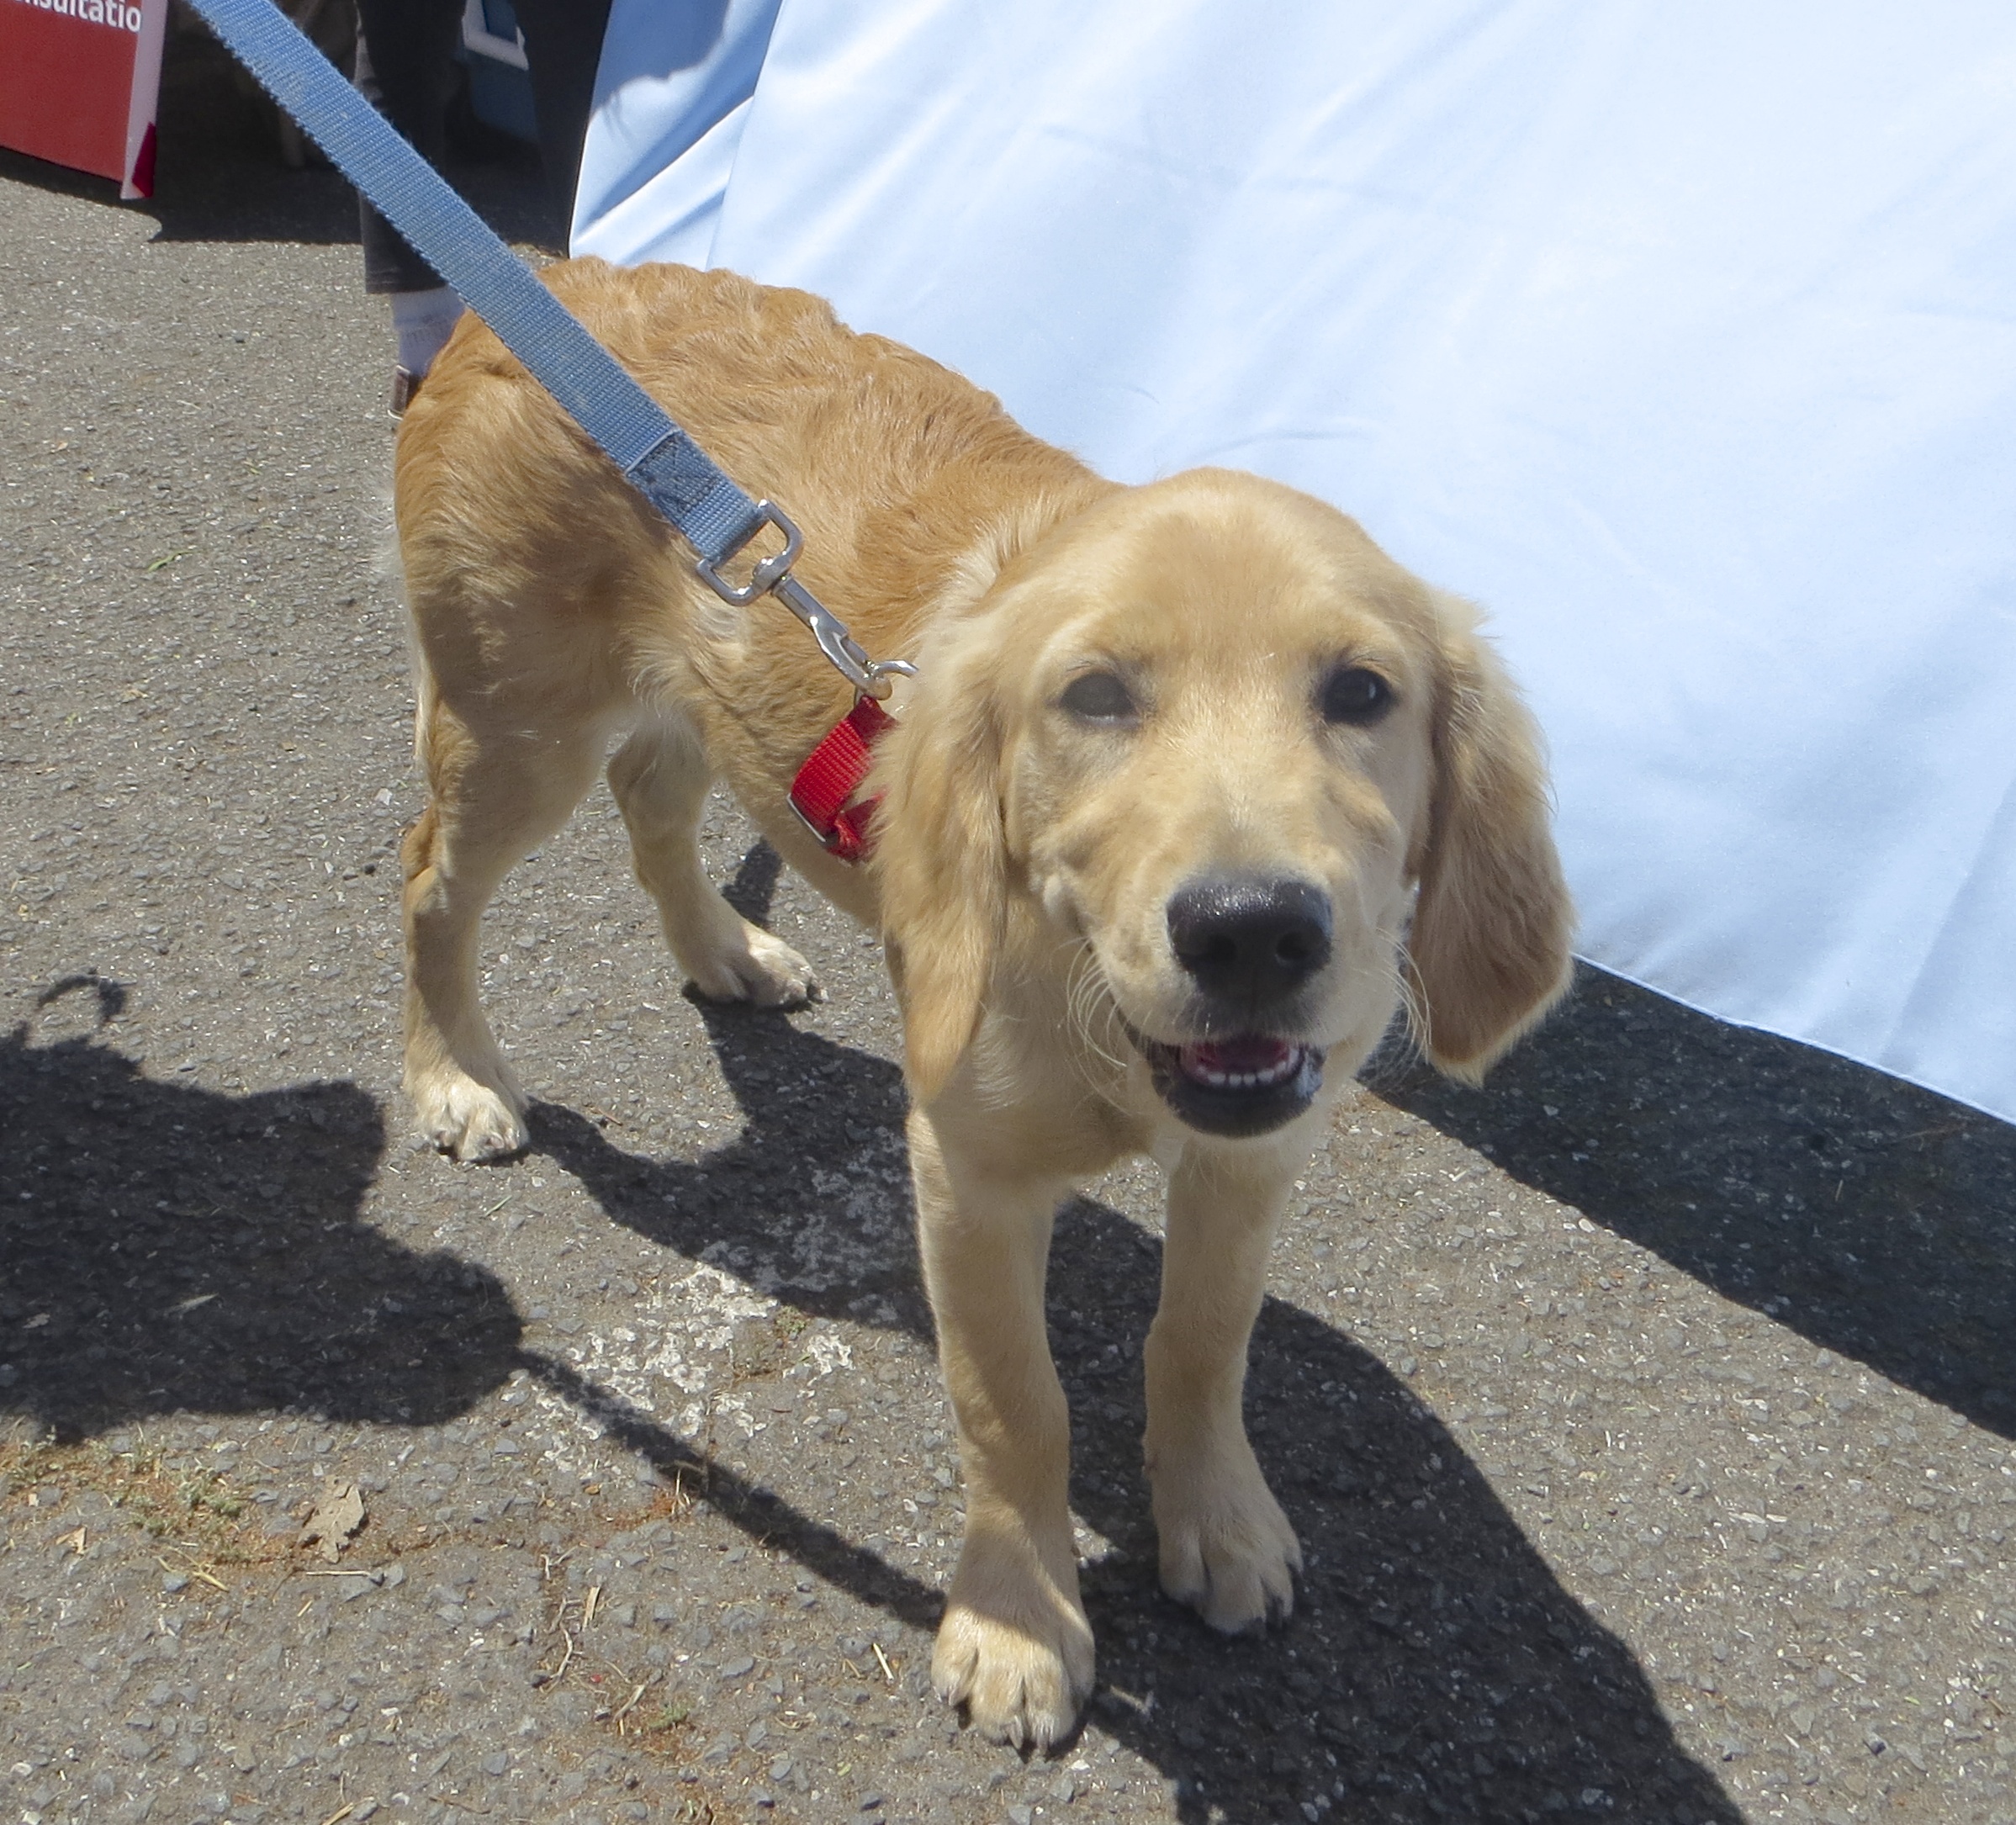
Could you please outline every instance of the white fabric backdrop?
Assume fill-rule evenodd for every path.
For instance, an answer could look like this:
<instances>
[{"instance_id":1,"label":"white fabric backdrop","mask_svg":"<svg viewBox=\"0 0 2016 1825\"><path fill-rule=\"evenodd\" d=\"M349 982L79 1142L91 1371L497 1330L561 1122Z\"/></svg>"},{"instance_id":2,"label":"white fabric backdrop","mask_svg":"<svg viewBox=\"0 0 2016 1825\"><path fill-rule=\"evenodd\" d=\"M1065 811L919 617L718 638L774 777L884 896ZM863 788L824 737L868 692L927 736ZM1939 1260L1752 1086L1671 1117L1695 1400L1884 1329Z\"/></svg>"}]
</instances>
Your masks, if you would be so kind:
<instances>
[{"instance_id":1,"label":"white fabric backdrop","mask_svg":"<svg viewBox=\"0 0 2016 1825\"><path fill-rule=\"evenodd\" d=\"M918 346L999 394L1024 425L1126 480L1210 461L1255 468L1334 500L1422 575L1479 600L1548 731L1585 956L1706 1011L1833 1049L2016 1119L2016 16L2005 0L1700 1L1294 0L1270 8L1145 0L714 0L706 19L653 0L616 0L575 223L576 251L725 266L832 297L846 320Z\"/></svg>"}]
</instances>

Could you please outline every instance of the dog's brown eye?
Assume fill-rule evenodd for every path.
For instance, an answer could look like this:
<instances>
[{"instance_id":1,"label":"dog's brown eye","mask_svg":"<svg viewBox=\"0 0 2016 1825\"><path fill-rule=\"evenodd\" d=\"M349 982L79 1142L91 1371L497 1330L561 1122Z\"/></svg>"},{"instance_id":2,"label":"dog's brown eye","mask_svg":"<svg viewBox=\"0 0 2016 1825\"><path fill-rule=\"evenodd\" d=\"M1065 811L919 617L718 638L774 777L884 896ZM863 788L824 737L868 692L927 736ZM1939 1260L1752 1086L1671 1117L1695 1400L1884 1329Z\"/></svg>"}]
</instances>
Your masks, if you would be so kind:
<instances>
[{"instance_id":1,"label":"dog's brown eye","mask_svg":"<svg viewBox=\"0 0 2016 1825\"><path fill-rule=\"evenodd\" d=\"M1337 669L1325 680L1321 694L1321 711L1327 722L1366 724L1379 719L1394 702L1391 688L1382 676L1363 667L1352 666Z\"/></svg>"},{"instance_id":2,"label":"dog's brown eye","mask_svg":"<svg viewBox=\"0 0 2016 1825\"><path fill-rule=\"evenodd\" d=\"M1138 714L1136 704L1122 680L1114 673L1100 671L1085 674L1072 681L1061 695L1060 705L1072 715L1087 721L1109 723L1130 721Z\"/></svg>"}]
</instances>

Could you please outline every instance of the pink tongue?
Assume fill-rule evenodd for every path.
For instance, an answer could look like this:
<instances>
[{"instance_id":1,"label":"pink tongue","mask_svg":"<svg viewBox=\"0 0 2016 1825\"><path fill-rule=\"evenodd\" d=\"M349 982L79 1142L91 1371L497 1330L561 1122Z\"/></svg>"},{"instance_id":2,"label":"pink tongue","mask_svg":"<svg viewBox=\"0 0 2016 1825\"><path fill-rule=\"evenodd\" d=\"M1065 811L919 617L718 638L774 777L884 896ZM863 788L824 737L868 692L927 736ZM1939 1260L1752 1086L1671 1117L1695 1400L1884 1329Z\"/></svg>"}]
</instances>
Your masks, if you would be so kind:
<instances>
[{"instance_id":1,"label":"pink tongue","mask_svg":"<svg viewBox=\"0 0 2016 1825\"><path fill-rule=\"evenodd\" d=\"M1185 1045L1181 1050L1181 1063L1187 1074L1213 1071L1224 1073L1258 1073L1278 1068L1294 1049L1288 1043L1275 1038L1259 1035L1242 1035L1219 1042Z\"/></svg>"}]
</instances>

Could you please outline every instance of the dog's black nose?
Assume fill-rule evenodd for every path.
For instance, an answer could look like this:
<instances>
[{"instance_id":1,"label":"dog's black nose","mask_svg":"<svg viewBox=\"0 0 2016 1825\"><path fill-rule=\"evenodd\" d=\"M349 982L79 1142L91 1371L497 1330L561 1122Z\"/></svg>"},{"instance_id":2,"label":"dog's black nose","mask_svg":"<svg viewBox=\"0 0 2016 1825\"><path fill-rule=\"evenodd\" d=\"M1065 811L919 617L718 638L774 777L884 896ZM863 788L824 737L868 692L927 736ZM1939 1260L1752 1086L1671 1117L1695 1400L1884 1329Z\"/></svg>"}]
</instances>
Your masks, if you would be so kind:
<instances>
[{"instance_id":1,"label":"dog's black nose","mask_svg":"<svg viewBox=\"0 0 2016 1825\"><path fill-rule=\"evenodd\" d=\"M1202 990L1214 996L1257 1006L1277 999L1293 991L1325 963L1331 953L1332 916L1329 896L1307 881L1218 878L1193 882L1176 892L1167 906L1167 923L1173 954Z\"/></svg>"}]
</instances>

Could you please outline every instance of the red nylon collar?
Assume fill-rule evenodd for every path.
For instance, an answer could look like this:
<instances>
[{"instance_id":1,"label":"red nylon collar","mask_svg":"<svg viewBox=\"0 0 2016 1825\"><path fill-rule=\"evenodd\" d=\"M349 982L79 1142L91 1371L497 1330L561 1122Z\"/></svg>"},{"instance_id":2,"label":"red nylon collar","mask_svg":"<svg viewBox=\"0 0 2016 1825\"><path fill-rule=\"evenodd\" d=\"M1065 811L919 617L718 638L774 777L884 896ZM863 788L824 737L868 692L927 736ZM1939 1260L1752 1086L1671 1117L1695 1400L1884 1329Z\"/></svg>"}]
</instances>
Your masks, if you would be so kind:
<instances>
[{"instance_id":1,"label":"red nylon collar","mask_svg":"<svg viewBox=\"0 0 2016 1825\"><path fill-rule=\"evenodd\" d=\"M850 712L823 738L796 774L788 794L791 807L827 850L844 862L857 862L865 854L871 838L871 824L880 796L851 806L848 804L870 770L872 744L895 723L874 698L860 696Z\"/></svg>"}]
</instances>

